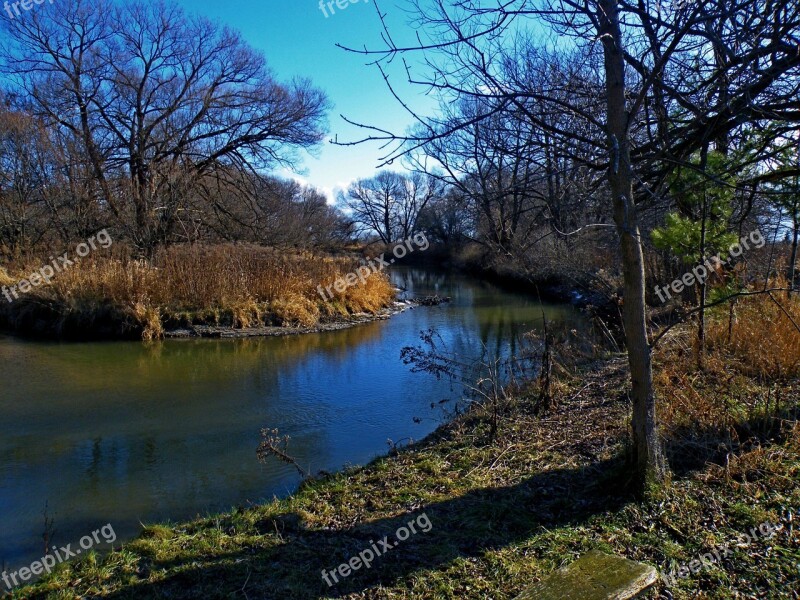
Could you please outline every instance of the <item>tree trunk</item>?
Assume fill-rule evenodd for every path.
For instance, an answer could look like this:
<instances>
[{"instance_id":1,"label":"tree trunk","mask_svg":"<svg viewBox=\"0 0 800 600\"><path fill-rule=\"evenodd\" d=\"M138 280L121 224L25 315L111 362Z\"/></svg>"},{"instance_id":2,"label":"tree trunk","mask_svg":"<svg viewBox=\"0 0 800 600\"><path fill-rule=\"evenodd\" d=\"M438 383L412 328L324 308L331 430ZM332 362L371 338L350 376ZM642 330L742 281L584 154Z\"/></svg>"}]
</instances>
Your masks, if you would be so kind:
<instances>
[{"instance_id":1,"label":"tree trunk","mask_svg":"<svg viewBox=\"0 0 800 600\"><path fill-rule=\"evenodd\" d=\"M707 301L707 285L708 275L704 280L699 283L699 303L698 326L698 343L697 358L696 362L698 369L703 369L705 356L706 305ZM706 258L707 234L708 219L709 217L707 183L704 182L703 192L701 228L701 235L699 251L699 259L702 263ZM701 163L700 167L705 178L708 158L708 146L704 145L701 154Z\"/></svg>"},{"instance_id":2,"label":"tree trunk","mask_svg":"<svg viewBox=\"0 0 800 600\"><path fill-rule=\"evenodd\" d=\"M798 257L798 246L800 242L800 216L796 212L793 223L793 233L791 255L789 262L788 273L788 278L789 296L795 289L795 283L797 278L796 274Z\"/></svg>"},{"instance_id":3,"label":"tree trunk","mask_svg":"<svg viewBox=\"0 0 800 600\"><path fill-rule=\"evenodd\" d=\"M599 36L603 40L607 101L607 129L610 151L609 182L617 231L620 238L624 283L623 322L631 375L633 411L632 417L633 461L637 483L643 492L650 484L657 484L663 481L666 471L656 415L651 356L646 324L645 283L645 269L636 209L633 199L633 176L630 157L625 81L625 69L617 4L617 0L601 0L598 17L600 25Z\"/></svg>"}]
</instances>

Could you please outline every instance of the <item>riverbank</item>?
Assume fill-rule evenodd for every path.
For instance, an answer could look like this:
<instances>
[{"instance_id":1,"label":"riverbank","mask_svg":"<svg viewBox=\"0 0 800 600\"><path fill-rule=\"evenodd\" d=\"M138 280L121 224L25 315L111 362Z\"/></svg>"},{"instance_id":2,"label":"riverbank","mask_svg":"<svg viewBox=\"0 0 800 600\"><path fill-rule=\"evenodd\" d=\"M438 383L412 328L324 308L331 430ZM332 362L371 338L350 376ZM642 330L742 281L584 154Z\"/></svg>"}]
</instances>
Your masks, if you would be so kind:
<instances>
[{"instance_id":1,"label":"riverbank","mask_svg":"<svg viewBox=\"0 0 800 600\"><path fill-rule=\"evenodd\" d=\"M372 271L359 277L359 261L352 257L319 256L304 252L282 252L254 245L230 244L201 246L174 246L162 249L150 261L134 260L125 248L116 246L103 255L96 254L76 262L69 270L59 273L47 284L32 285L25 277L25 273L36 273L35 260L17 267L9 273L0 272L0 284L12 290L9 301L0 300L0 328L12 334L35 337L80 340L114 339L151 340L202 332L217 337L224 331L241 336L333 330L388 316L398 310L394 289L384 272Z\"/></svg>"},{"instance_id":2,"label":"riverbank","mask_svg":"<svg viewBox=\"0 0 800 600\"><path fill-rule=\"evenodd\" d=\"M221 327L210 325L192 325L188 327L164 331L164 338L169 339L209 338L214 339L241 339L263 337L275 337L339 331L372 322L384 320L401 313L419 306L430 306L423 301L407 300L393 302L391 306L379 309L372 313L360 313L349 316L342 316L330 321L321 322L311 327L295 326L253 326L246 328Z\"/></svg>"},{"instance_id":3,"label":"riverbank","mask_svg":"<svg viewBox=\"0 0 800 600\"><path fill-rule=\"evenodd\" d=\"M612 329L619 329L619 300L622 288L621 274L608 267L615 264L615 259L608 251L595 248L589 252L583 244L570 247L545 246L532 258L490 253L484 246L473 243L455 248L433 245L424 253L409 255L403 264L427 268L444 269L487 282L509 291L528 294L545 302L568 303L601 319ZM382 250L382 246L376 245L369 250L374 253Z\"/></svg>"},{"instance_id":4,"label":"riverbank","mask_svg":"<svg viewBox=\"0 0 800 600\"><path fill-rule=\"evenodd\" d=\"M676 599L762 597L789 598L800 586L800 533L796 526L800 501L800 427L797 423L800 388L796 373L781 381L779 396L774 390L777 380L766 381L735 359L742 345L719 349L717 359L730 367L697 372L687 348L691 333L685 330L669 335L657 356L657 382L666 442L674 474L668 486L642 503L625 492L624 459L629 408L624 356L612 355L558 370L555 412L542 418L534 415L537 393L531 384L513 390L502 407L497 440L491 440L489 412L476 407L423 440L363 466L308 482L292 497L187 523L146 527L141 537L104 558L91 556L63 567L47 579L16 594L20 598L107 596L117 598L212 598L245 595L252 598L513 598L526 586L591 549L601 549L651 564L665 574L689 564L695 572L675 580L669 592ZM398 532L423 514L431 523L372 561L370 569L360 568L329 587L322 576ZM778 528L770 539L746 541L741 535L768 523ZM716 548L729 548L720 560L697 571L694 560ZM663 581L659 597L667 597Z\"/></svg>"}]
</instances>

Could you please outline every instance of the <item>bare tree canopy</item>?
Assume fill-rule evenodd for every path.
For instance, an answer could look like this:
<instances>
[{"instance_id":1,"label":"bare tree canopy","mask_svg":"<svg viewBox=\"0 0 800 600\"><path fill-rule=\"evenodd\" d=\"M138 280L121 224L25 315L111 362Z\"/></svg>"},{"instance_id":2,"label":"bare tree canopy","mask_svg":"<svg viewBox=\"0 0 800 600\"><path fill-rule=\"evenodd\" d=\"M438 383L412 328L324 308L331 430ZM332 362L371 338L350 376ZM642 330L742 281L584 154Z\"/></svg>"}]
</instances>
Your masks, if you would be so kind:
<instances>
[{"instance_id":1,"label":"bare tree canopy","mask_svg":"<svg viewBox=\"0 0 800 600\"><path fill-rule=\"evenodd\" d=\"M381 241L387 244L408 238L416 232L420 216L432 198L441 193L441 187L436 178L416 172L407 174L383 171L372 178L359 180L350 185L347 191L340 193L338 200L340 206L349 213L351 217L363 232L377 235Z\"/></svg>"},{"instance_id":2,"label":"bare tree canopy","mask_svg":"<svg viewBox=\"0 0 800 600\"><path fill-rule=\"evenodd\" d=\"M616 226L624 281L623 321L629 357L633 403L633 465L639 484L663 479L665 466L659 438L647 320L641 211L655 199L665 199L670 178L679 167L692 165L695 154L700 153L699 169L705 170L710 148L724 155L751 142L753 131L768 128L773 138L728 167L748 174L750 184L777 177L753 166L767 162L770 153L785 151L774 137L798 129L800 114L800 4L747 0L663 4L647 0L506 0L497 3L411 0L419 42L407 47L397 46L378 7L384 27L382 48L350 49L370 58L399 99L385 68L394 60L404 61L409 82L439 94L442 110L435 117L412 114L417 124L411 134L393 133L369 124L354 123L369 132L364 140L379 140L388 146L387 163L408 155L424 155L443 165L451 183L485 200L484 217L499 246L509 246L523 215L530 211L535 224L537 209L556 231L564 222L564 212L575 212L581 204L554 202L569 172L578 173L591 182L582 193L602 194ZM530 196L536 180L547 183L539 205ZM795 168L781 169L779 179L796 175Z\"/></svg>"},{"instance_id":3,"label":"bare tree canopy","mask_svg":"<svg viewBox=\"0 0 800 600\"><path fill-rule=\"evenodd\" d=\"M139 247L148 248L170 236L186 206L185 200L196 177L223 166L249 170L293 164L299 149L317 147L325 134L328 103L324 94L304 79L285 84L276 81L263 56L246 44L237 33L203 18L186 15L179 7L160 1L117 4L108 0L78 0L54 4L51 10L34 12L23 19L5 21L1 49L2 71L12 83L7 91L21 109L29 111L65 139L91 171L93 199L124 225Z\"/></svg>"}]
</instances>

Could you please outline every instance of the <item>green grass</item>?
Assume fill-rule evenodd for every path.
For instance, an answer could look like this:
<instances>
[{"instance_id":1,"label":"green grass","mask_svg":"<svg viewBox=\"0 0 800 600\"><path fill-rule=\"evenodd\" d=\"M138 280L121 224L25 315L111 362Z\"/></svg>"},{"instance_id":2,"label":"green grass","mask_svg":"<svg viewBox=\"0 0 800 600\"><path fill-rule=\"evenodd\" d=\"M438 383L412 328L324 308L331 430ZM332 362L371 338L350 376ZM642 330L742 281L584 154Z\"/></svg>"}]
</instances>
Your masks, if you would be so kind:
<instances>
[{"instance_id":1,"label":"green grass","mask_svg":"<svg viewBox=\"0 0 800 600\"><path fill-rule=\"evenodd\" d=\"M738 548L720 564L683 580L672 592L674 598L796 598L800 583L800 534L789 526L788 515L800 516L800 444L797 423L786 423L781 436L732 456L722 465L708 464L684 475L642 503L625 492L623 456L629 408L625 395L625 372L619 356L558 385L559 409L543 420L532 416L532 401L524 389L506 406L498 441L489 441L487 421L478 409L460 417L420 443L357 468L306 484L290 498L189 523L146 527L140 538L104 558L94 556L64 566L49 578L16 593L17 598L71 598L101 596L115 598L474 598L513 599L523 588L594 548L648 563L665 572L710 550L714 545L734 542L741 533L766 521L787 526L771 541ZM432 531L415 535L331 589L321 578L322 569L332 570L424 511L432 523ZM649 596L667 598L662 588Z\"/></svg>"}]
</instances>

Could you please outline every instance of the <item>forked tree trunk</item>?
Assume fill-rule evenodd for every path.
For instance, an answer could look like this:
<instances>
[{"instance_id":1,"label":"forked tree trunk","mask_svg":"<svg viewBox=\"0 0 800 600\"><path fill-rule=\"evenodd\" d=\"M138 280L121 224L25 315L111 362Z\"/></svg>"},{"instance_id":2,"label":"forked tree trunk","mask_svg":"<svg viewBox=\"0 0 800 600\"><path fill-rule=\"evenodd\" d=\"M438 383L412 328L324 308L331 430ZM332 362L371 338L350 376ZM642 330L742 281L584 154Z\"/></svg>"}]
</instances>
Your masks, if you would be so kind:
<instances>
[{"instance_id":1,"label":"forked tree trunk","mask_svg":"<svg viewBox=\"0 0 800 600\"><path fill-rule=\"evenodd\" d=\"M648 485L662 482L667 472L660 439L656 412L650 347L646 328L645 268L636 208L633 201L633 174L630 159L624 61L617 0L600 0L599 23L604 52L607 101L607 131L610 151L609 182L617 231L620 238L624 285L623 321L631 375L633 410L632 415L633 461L637 483L644 490Z\"/></svg>"}]
</instances>

